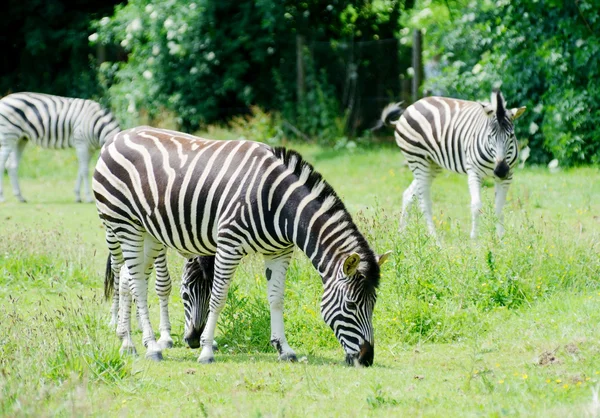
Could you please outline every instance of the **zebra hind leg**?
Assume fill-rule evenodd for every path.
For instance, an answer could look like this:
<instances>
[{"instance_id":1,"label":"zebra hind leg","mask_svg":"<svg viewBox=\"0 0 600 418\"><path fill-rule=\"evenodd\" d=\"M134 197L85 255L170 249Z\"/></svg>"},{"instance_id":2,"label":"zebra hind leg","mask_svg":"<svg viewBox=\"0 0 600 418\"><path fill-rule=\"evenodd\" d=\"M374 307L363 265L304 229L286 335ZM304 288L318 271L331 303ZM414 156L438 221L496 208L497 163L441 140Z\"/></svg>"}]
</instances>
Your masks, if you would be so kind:
<instances>
[{"instance_id":1,"label":"zebra hind leg","mask_svg":"<svg viewBox=\"0 0 600 418\"><path fill-rule=\"evenodd\" d=\"M131 337L131 310L132 306L131 287L131 276L128 271L127 267L123 265L120 271L120 282L118 314L118 319L117 334L122 341L120 352L123 356L125 354L138 355Z\"/></svg>"},{"instance_id":2,"label":"zebra hind leg","mask_svg":"<svg viewBox=\"0 0 600 418\"><path fill-rule=\"evenodd\" d=\"M77 143L75 146L79 164L77 177L74 190L76 202L82 202L80 191L81 184L83 184L85 199L85 203L92 203L93 199L91 194L89 182L89 170L90 152L86 143Z\"/></svg>"},{"instance_id":3,"label":"zebra hind leg","mask_svg":"<svg viewBox=\"0 0 600 418\"><path fill-rule=\"evenodd\" d=\"M289 345L285 336L283 316L285 280L288 266L291 259L293 248L289 248L285 252L272 256L265 256L265 266L267 281L267 290L270 307L271 317L271 343L278 352L280 361L297 361L297 357L294 351Z\"/></svg>"},{"instance_id":4,"label":"zebra hind leg","mask_svg":"<svg viewBox=\"0 0 600 418\"><path fill-rule=\"evenodd\" d=\"M139 236L128 235L127 241L121 245L125 262L132 279L131 284L131 289L138 308L141 324L142 322L143 343L147 347L146 358L157 361L162 360L162 351L156 341L149 316L147 297L148 281L154 261L163 250L164 246L145 233L143 233Z\"/></svg>"},{"instance_id":5,"label":"zebra hind leg","mask_svg":"<svg viewBox=\"0 0 600 418\"><path fill-rule=\"evenodd\" d=\"M415 179L418 179L417 188L421 210L425 218L427 225L429 234L437 241L437 236L433 219L431 192L431 185L435 177L440 171L439 167L430 167L430 170L426 171L422 171L415 173Z\"/></svg>"},{"instance_id":6,"label":"zebra hind leg","mask_svg":"<svg viewBox=\"0 0 600 418\"><path fill-rule=\"evenodd\" d=\"M155 289L159 299L160 311L160 326L159 324L160 337L157 343L161 349L168 349L173 347L173 340L171 337L171 327L168 308L170 294L172 289L171 279L167 268L166 255L166 249L165 247L156 260L154 264L156 274Z\"/></svg>"},{"instance_id":7,"label":"zebra hind leg","mask_svg":"<svg viewBox=\"0 0 600 418\"><path fill-rule=\"evenodd\" d=\"M417 189L417 181L413 180L409 187L405 190L403 194L402 207L402 212L401 214L399 230L401 233L405 231L407 225L410 208L413 204Z\"/></svg>"}]
</instances>

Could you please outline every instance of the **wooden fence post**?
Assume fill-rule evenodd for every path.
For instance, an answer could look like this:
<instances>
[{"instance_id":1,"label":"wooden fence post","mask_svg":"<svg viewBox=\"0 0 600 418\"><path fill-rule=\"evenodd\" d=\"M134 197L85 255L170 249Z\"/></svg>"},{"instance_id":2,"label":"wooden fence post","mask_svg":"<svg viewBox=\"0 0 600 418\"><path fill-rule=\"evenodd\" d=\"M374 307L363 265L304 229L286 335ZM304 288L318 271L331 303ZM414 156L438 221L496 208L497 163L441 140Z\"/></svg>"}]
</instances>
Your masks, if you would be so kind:
<instances>
[{"instance_id":1,"label":"wooden fence post","mask_svg":"<svg viewBox=\"0 0 600 418\"><path fill-rule=\"evenodd\" d=\"M412 82L412 97L414 103L419 99L420 94L419 90L423 77L422 54L422 33L420 29L418 29L413 32L412 64L412 67L414 71Z\"/></svg>"}]
</instances>

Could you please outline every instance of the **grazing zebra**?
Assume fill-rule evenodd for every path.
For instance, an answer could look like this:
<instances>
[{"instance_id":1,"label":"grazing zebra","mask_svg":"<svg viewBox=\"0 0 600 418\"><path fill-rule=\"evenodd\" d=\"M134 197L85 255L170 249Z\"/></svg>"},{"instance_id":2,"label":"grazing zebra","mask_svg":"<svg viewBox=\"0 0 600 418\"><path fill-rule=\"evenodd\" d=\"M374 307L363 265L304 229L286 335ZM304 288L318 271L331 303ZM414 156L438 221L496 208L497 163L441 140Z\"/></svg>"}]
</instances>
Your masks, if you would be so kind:
<instances>
[{"instance_id":1,"label":"grazing zebra","mask_svg":"<svg viewBox=\"0 0 600 418\"><path fill-rule=\"evenodd\" d=\"M214 256L198 256L187 260L183 271L180 292L184 307L185 324L184 339L191 349L200 347L200 339L208 318L210 300L214 277Z\"/></svg>"},{"instance_id":2,"label":"grazing zebra","mask_svg":"<svg viewBox=\"0 0 600 418\"><path fill-rule=\"evenodd\" d=\"M107 242L112 257L106 273L116 275L125 262L133 280L132 290L138 306L147 358L158 360L162 358L161 349L155 341L147 306L147 280L155 258L168 246L185 257L214 255L214 278L210 301L210 312L201 338L202 350L198 360L203 363L214 362L212 345L217 319L224 305L228 289L236 267L245 255L258 252L264 256L271 316L271 342L282 360L296 360L296 355L285 339L283 319L283 297L286 271L295 245L305 252L322 277L324 288L321 306L323 319L331 327L346 353L346 361L350 364L370 366L374 358L372 316L380 274L380 265L389 255L376 256L353 222L351 217L333 190L317 172L295 152L250 141L219 141L207 140L176 132L144 127L139 127L118 133L103 146L93 177L93 188L99 215L105 225Z\"/></svg>"},{"instance_id":3,"label":"grazing zebra","mask_svg":"<svg viewBox=\"0 0 600 418\"><path fill-rule=\"evenodd\" d=\"M0 99L0 202L4 201L2 182L5 168L8 172L15 197L22 202L26 201L21 193L18 180L18 167L24 148L28 141L45 148L75 148L79 162L79 166L75 188L76 201L80 202L80 187L83 182L86 202L92 202L88 178L90 154L95 149L100 148L109 137L120 130L118 123L111 113L103 108L96 102L89 100L62 97L36 93L14 93Z\"/></svg>"},{"instance_id":4,"label":"grazing zebra","mask_svg":"<svg viewBox=\"0 0 600 418\"><path fill-rule=\"evenodd\" d=\"M382 111L381 120L388 125L395 125L395 135L396 141L407 160L409 167L413 173L414 179L403 195L403 204L400 226L401 231L406 227L408 211L415 195L419 197L421 209L425 217L430 235L435 236L435 229L432 217L432 206L430 191L432 181L443 168L459 173L467 173L471 200L472 222L471 238L477 238L478 218L481 209L480 190L484 176L494 175L495 181L495 194L496 214L498 219L497 232L500 237L504 234L502 209L504 205L508 188L512 180L512 169L517 162L518 146L512 123L525 111L525 107L507 109L504 98L498 89L491 94L491 103L485 103L438 97L429 97L421 99L407 108L403 113L399 105L389 105Z\"/></svg>"}]
</instances>

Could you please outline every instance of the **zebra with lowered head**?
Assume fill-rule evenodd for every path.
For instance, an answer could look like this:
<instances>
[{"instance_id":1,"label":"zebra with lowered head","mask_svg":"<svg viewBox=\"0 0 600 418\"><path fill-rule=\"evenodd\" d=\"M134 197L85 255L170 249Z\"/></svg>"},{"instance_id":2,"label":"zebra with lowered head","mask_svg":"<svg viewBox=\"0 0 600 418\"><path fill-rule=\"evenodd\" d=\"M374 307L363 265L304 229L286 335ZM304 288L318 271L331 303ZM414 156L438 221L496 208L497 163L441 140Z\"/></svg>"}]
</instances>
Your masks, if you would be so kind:
<instances>
[{"instance_id":1,"label":"zebra with lowered head","mask_svg":"<svg viewBox=\"0 0 600 418\"><path fill-rule=\"evenodd\" d=\"M500 91L494 90L491 96L491 103L469 101L440 97L429 97L421 99L403 111L398 104L389 105L382 111L381 120L387 125L394 125L396 142L405 156L414 177L413 181L403 194L403 205L400 225L401 231L406 227L408 211L414 197L418 197L430 234L435 237L435 229L432 217L432 206L430 191L432 181L443 168L459 173L467 174L471 200L472 223L471 238L477 238L478 218L482 207L480 193L483 177L494 176L495 182L495 208L498 221L497 226L497 234L501 237L504 232L502 211L518 155L518 144L514 132L513 121L523 114L525 107L507 109L505 101Z\"/></svg>"},{"instance_id":2,"label":"zebra with lowered head","mask_svg":"<svg viewBox=\"0 0 600 418\"><path fill-rule=\"evenodd\" d=\"M69 98L29 92L11 94L0 99L0 202L4 201L2 180L5 169L7 169L15 197L22 202L26 201L22 195L18 180L18 168L25 145L30 142L45 148L75 148L79 163L79 167L74 191L77 202L81 201L80 188L83 183L86 202L93 202L89 184L89 163L92 151L101 147L108 138L120 130L118 123L110 111L103 109L96 101L73 98Z\"/></svg>"},{"instance_id":3,"label":"zebra with lowered head","mask_svg":"<svg viewBox=\"0 0 600 418\"><path fill-rule=\"evenodd\" d=\"M271 317L271 342L282 360L295 360L296 356L286 339L283 320L283 302L285 275L295 246L299 247L310 259L322 278L324 289L321 305L323 319L330 326L344 350L349 364L370 366L375 358L372 318L380 276L380 266L388 255L377 256L359 231L339 198L318 172L295 152L250 141L221 141L207 140L176 132L144 127L139 127L121 132L108 141L103 148L93 176L93 187L98 211L106 229L106 237L113 262L107 267L114 276L125 263L132 278L132 291L138 306L148 358L161 360L162 353L154 338L147 307L147 280L155 258L168 246L185 257L214 255L214 274L207 321L202 333L200 363L214 362L212 343L216 326L235 269L246 254L261 253L264 257Z\"/></svg>"}]
</instances>

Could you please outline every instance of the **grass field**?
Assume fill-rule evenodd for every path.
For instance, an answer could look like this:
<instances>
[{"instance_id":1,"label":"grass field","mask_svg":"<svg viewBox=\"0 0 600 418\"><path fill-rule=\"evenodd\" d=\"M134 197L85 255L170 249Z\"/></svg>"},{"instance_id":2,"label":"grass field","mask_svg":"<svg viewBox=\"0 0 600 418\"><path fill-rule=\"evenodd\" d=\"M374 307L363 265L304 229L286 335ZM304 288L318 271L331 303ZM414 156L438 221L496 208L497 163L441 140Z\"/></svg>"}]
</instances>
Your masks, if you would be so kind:
<instances>
[{"instance_id":1,"label":"grass field","mask_svg":"<svg viewBox=\"0 0 600 418\"><path fill-rule=\"evenodd\" d=\"M305 145L296 148L324 174L344 201L376 252L393 251L391 261L384 265L375 316L375 366L358 370L344 365L342 348L320 317L321 280L304 255L298 253L289 270L286 294L286 326L289 342L302 360L296 364L280 363L269 343L269 314L261 259L251 256L239 267L216 333L220 348L213 365L200 365L196 361L199 351L186 348L183 342L183 311L178 287L183 259L171 253L170 270L176 284L171 299L174 348L165 352L161 364L119 355L120 342L108 324L110 304L101 299L106 250L104 236L94 205L74 203L75 152L27 149L21 169L22 190L29 204L18 204L6 189L7 202L0 207L0 415L5 416L345 416L600 416L600 169L594 168L567 169L551 175L544 167L517 170L506 208L506 236L501 242L495 239L491 181L483 191L484 211L480 240L472 242L469 237L470 213L466 177L443 173L433 185L434 215L443 246L438 247L426 235L424 222L415 210L405 235L397 232L401 193L413 178L396 148L386 147L374 150L336 151ZM153 289L149 292L154 328L158 329L158 302ZM142 353L141 333L137 330L134 341Z\"/></svg>"}]
</instances>

